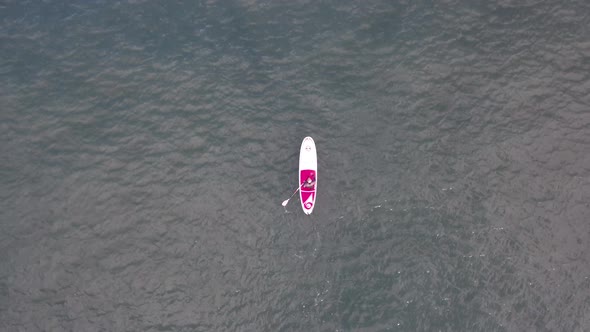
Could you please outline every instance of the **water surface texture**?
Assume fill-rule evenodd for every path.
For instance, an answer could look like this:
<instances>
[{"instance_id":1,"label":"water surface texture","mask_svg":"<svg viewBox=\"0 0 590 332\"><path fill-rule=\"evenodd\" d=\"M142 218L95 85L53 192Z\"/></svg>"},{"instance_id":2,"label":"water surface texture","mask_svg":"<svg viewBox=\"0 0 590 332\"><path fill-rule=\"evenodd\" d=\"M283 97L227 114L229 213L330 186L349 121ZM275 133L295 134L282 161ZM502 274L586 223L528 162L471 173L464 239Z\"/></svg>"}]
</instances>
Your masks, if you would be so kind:
<instances>
[{"instance_id":1,"label":"water surface texture","mask_svg":"<svg viewBox=\"0 0 590 332\"><path fill-rule=\"evenodd\" d=\"M0 331L590 331L590 2L580 0L316 1L6 1L0 4L0 310ZM318 148L318 200L312 216L303 215L296 195L285 209L280 205L297 187L298 152L303 137L312 135Z\"/></svg>"}]
</instances>

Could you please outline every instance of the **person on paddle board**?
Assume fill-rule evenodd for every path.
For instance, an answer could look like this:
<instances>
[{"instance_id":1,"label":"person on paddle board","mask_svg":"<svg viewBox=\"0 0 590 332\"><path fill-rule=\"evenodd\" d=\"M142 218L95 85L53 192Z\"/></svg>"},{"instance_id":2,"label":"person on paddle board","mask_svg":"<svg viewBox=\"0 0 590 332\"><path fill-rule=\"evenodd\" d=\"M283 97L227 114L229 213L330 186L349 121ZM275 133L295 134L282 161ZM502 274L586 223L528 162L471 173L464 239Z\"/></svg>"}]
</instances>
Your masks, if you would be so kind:
<instances>
[{"instance_id":1,"label":"person on paddle board","mask_svg":"<svg viewBox=\"0 0 590 332\"><path fill-rule=\"evenodd\" d=\"M306 179L306 180L303 185L304 188L313 188L315 184L315 180L312 179L313 173Z\"/></svg>"}]
</instances>

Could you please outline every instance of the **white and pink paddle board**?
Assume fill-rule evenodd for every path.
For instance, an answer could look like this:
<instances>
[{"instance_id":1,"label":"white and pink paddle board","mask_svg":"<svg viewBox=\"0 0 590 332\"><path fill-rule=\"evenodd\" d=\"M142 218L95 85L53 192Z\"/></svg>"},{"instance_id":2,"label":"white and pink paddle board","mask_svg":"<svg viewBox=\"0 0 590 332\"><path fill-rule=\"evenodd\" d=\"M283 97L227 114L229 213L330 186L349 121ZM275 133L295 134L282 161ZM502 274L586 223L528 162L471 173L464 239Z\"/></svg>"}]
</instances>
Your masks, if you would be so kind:
<instances>
[{"instance_id":1,"label":"white and pink paddle board","mask_svg":"<svg viewBox=\"0 0 590 332\"><path fill-rule=\"evenodd\" d=\"M305 137L302 143L300 151L299 166L300 199L303 211L308 215L311 214L315 206L316 195L317 191L317 156L315 142L311 137ZM309 178L312 183L307 183Z\"/></svg>"}]
</instances>

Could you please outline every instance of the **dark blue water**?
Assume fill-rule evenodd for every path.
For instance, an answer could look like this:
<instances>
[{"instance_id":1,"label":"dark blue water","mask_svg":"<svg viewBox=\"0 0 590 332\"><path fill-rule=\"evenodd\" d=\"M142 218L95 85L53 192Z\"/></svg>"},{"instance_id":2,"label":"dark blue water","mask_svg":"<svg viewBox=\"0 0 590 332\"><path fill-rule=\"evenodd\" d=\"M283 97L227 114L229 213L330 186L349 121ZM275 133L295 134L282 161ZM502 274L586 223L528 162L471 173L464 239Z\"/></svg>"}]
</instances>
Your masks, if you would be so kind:
<instances>
[{"instance_id":1,"label":"dark blue water","mask_svg":"<svg viewBox=\"0 0 590 332\"><path fill-rule=\"evenodd\" d=\"M10 1L0 4L0 324L2 331L585 331L590 329L590 44L590 5L583 1L203 1L195 2L117 1ZM313 136L318 150L318 200L312 216L305 216L295 196L285 210L280 204L296 189L299 146L305 136Z\"/></svg>"}]
</instances>

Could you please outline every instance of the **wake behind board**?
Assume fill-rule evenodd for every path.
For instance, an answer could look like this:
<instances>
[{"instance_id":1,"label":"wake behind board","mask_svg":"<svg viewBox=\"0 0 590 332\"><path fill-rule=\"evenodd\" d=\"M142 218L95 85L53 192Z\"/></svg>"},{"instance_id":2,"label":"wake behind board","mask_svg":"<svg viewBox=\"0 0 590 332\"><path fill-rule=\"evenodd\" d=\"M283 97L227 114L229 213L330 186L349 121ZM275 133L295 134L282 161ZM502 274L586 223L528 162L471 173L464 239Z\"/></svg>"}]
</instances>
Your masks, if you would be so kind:
<instances>
[{"instance_id":1,"label":"wake behind board","mask_svg":"<svg viewBox=\"0 0 590 332\"><path fill-rule=\"evenodd\" d=\"M307 215L311 214L315 205L317 186L317 156L315 142L311 137L305 137L302 143L300 151L299 168L300 199L303 211ZM304 183L309 179L311 179L311 185Z\"/></svg>"}]
</instances>

